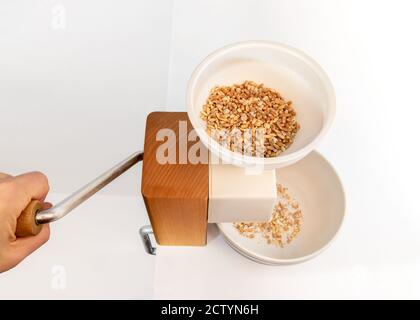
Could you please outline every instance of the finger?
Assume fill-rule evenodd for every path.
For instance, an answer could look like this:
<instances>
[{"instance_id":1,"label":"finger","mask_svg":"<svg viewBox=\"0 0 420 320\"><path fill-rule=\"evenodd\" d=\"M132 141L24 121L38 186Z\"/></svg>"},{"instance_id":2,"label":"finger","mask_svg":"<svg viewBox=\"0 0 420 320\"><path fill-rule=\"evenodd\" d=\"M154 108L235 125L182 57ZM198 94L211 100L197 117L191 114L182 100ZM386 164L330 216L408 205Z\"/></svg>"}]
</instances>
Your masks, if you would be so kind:
<instances>
[{"instance_id":1,"label":"finger","mask_svg":"<svg viewBox=\"0 0 420 320\"><path fill-rule=\"evenodd\" d=\"M43 226L41 231L38 235L30 237L21 238L17 238L15 241L11 243L10 254L9 258L13 268L15 266L40 247L48 241L50 236L50 228L47 224Z\"/></svg>"},{"instance_id":2,"label":"finger","mask_svg":"<svg viewBox=\"0 0 420 320\"><path fill-rule=\"evenodd\" d=\"M42 206L41 210L47 210L51 208L53 206L52 203L47 202L43 202L41 206Z\"/></svg>"},{"instance_id":3,"label":"finger","mask_svg":"<svg viewBox=\"0 0 420 320\"><path fill-rule=\"evenodd\" d=\"M1 173L0 171L0 180L12 177L11 175L5 173Z\"/></svg>"},{"instance_id":4,"label":"finger","mask_svg":"<svg viewBox=\"0 0 420 320\"><path fill-rule=\"evenodd\" d=\"M21 191L19 195L16 200L18 203L18 210L23 211L26 207L30 201L34 199L42 201L46 196L49 190L49 186L47 177L43 174L39 172L32 172L20 175L13 178L13 182L17 185L17 189Z\"/></svg>"},{"instance_id":5,"label":"finger","mask_svg":"<svg viewBox=\"0 0 420 320\"><path fill-rule=\"evenodd\" d=\"M43 173L39 172L29 172L15 177L14 180L26 193L31 196L31 199L35 199L39 200L45 197L49 190L49 185L47 177Z\"/></svg>"}]
</instances>

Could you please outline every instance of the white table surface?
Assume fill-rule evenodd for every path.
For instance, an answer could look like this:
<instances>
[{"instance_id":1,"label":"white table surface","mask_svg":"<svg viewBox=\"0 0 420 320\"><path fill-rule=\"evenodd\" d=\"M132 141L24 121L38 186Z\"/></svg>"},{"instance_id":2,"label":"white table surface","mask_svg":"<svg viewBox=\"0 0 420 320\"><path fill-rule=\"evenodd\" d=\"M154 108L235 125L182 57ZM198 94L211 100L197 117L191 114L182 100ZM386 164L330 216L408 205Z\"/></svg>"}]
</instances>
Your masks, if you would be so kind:
<instances>
[{"instance_id":1,"label":"white table surface","mask_svg":"<svg viewBox=\"0 0 420 320\"><path fill-rule=\"evenodd\" d=\"M420 276L418 272L420 265L420 260L403 260L393 261L391 253L388 263L379 262L384 256L373 259L369 262L357 260L352 251L352 238L341 234L326 251L314 259L301 264L288 266L268 266L256 263L238 254L226 244L222 236L218 235L210 241L205 248L180 248L159 247L156 263L155 276L155 297L161 299L401 299L420 298ZM217 226L211 226L211 234L217 234ZM356 229L351 233L357 233Z\"/></svg>"},{"instance_id":2,"label":"white table surface","mask_svg":"<svg viewBox=\"0 0 420 320\"><path fill-rule=\"evenodd\" d=\"M391 246L383 243L381 237L365 238L364 229L352 223L353 218L348 217L341 232L329 249L314 259L299 265L276 267L261 265L244 258L231 249L219 234L215 225L209 225L209 244L205 247L158 247L158 255L154 257L145 253L138 234L139 227L149 223L141 197L95 196L61 220L51 225L52 232L50 241L16 268L0 275L0 299L20 298L29 299L137 299L157 298L180 299L186 298L203 299L280 299L303 298L420 298L420 261L417 255L409 255L417 244L395 236ZM54 193L48 197L53 202L62 199L64 195ZM393 251L392 247L400 247L400 251Z\"/></svg>"},{"instance_id":3,"label":"white table surface","mask_svg":"<svg viewBox=\"0 0 420 320\"><path fill-rule=\"evenodd\" d=\"M152 298L153 292L153 277L155 257L145 253L138 232L139 228L149 222L141 197L125 196L94 196L61 220L51 224L51 236L49 242L14 269L0 275L0 299L136 299ZM51 203L62 199L65 195L53 194L47 198ZM65 279L60 278L64 275Z\"/></svg>"}]
</instances>

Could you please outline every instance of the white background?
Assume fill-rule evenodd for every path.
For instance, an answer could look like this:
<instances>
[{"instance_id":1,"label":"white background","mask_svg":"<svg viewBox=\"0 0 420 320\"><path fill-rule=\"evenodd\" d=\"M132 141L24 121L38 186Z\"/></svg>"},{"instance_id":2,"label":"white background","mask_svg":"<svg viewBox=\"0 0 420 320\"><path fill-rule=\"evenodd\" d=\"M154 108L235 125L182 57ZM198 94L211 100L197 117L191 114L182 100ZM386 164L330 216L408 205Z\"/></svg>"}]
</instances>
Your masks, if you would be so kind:
<instances>
[{"instance_id":1,"label":"white background","mask_svg":"<svg viewBox=\"0 0 420 320\"><path fill-rule=\"evenodd\" d=\"M133 0L126 1L122 4L116 1L72 1L11 1L1 1L0 8L0 147L0 170L15 173L39 169L48 175L52 192L71 192L124 158L142 148L145 118L157 106L166 105L167 79L169 62L171 19L171 2L167 0L153 2ZM137 167L105 190L107 194L134 195L139 193L140 173Z\"/></svg>"},{"instance_id":2,"label":"white background","mask_svg":"<svg viewBox=\"0 0 420 320\"><path fill-rule=\"evenodd\" d=\"M145 116L158 106L173 110L183 110L186 84L193 69L207 54L225 44L248 39L267 39L285 43L305 51L319 62L330 76L337 93L337 116L333 127L319 149L332 163L340 174L347 192L347 219L341 234L333 246L322 256L289 272L313 273L313 264L317 264L317 288L314 292L303 284L292 296L326 297L335 290L340 298L350 285L362 290L350 290L352 297L420 297L420 231L420 211L418 205L420 153L418 149L420 106L418 94L420 68L419 19L420 4L416 0L364 1L360 0L196 1L73 1L1 1L0 10L0 170L13 173L36 169L48 173L53 192L68 193L142 146ZM127 196L139 194L140 168L136 168L105 190L106 194ZM66 14L66 29L57 29L52 26L53 6L64 6ZM174 296L177 283L166 282L165 296ZM336 285L338 279L346 279L338 289ZM100 241L86 235L86 241ZM279 289L279 297L288 295ZM253 272L256 279L261 274Z\"/></svg>"}]
</instances>

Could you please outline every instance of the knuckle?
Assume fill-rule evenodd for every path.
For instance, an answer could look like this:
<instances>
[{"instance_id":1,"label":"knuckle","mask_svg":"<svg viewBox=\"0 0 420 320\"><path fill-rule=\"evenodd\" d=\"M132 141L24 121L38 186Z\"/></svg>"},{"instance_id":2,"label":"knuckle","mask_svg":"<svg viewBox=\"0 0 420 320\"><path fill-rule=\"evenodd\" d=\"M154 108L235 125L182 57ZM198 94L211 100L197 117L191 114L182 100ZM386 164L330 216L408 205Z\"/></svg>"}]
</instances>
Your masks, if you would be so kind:
<instances>
[{"instance_id":1,"label":"knuckle","mask_svg":"<svg viewBox=\"0 0 420 320\"><path fill-rule=\"evenodd\" d=\"M47 176L43 173L38 171L35 171L31 173L36 179L40 183L49 191L49 184Z\"/></svg>"}]
</instances>

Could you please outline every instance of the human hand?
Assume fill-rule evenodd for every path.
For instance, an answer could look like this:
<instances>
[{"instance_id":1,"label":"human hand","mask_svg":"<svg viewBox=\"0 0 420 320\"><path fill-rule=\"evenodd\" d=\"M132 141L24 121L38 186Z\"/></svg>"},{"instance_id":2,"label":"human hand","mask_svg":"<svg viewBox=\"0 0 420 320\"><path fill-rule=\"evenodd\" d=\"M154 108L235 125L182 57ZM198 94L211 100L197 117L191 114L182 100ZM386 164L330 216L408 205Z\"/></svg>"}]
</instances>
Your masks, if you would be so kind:
<instances>
[{"instance_id":1,"label":"human hand","mask_svg":"<svg viewBox=\"0 0 420 320\"><path fill-rule=\"evenodd\" d=\"M18 238L15 236L17 220L21 213L32 200L40 200L43 202L49 190L49 185L46 176L38 172L32 172L13 177L6 174L0 173L0 273L8 270L14 267L29 255L41 246L48 241L50 233L49 225L44 225L41 232L37 235L32 237ZM43 210L52 206L48 203L44 203Z\"/></svg>"}]
</instances>

